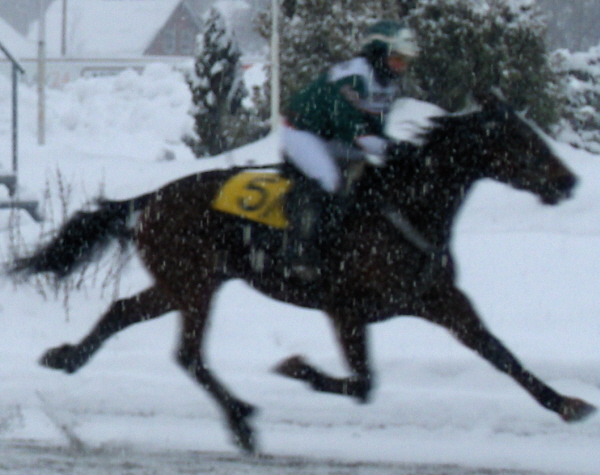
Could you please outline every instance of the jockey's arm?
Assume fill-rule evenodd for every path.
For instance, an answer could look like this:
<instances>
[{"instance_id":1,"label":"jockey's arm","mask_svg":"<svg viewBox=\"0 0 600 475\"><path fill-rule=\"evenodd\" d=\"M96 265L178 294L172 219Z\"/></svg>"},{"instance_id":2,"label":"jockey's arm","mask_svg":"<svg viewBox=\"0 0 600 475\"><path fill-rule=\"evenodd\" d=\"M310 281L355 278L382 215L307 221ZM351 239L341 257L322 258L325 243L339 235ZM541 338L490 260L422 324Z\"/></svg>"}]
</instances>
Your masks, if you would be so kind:
<instances>
[{"instance_id":1,"label":"jockey's arm","mask_svg":"<svg viewBox=\"0 0 600 475\"><path fill-rule=\"evenodd\" d=\"M332 105L333 109L331 117L332 127L336 138L365 150L368 153L372 153L377 150L377 146L374 141L368 140L362 143L356 139L365 136L381 136L381 130L374 130L380 127L373 127L373 121L367 119L368 112L364 111L361 107L360 101L367 93L367 87L364 80L361 76L356 75L346 77L331 84L332 88L331 93L333 97Z\"/></svg>"},{"instance_id":2,"label":"jockey's arm","mask_svg":"<svg viewBox=\"0 0 600 475\"><path fill-rule=\"evenodd\" d=\"M385 156L390 143L383 133L383 118L363 109L360 102L367 94L367 86L362 76L349 76L335 83L334 93L334 110L333 119L336 135L345 142L352 144L366 154L381 157Z\"/></svg>"}]
</instances>

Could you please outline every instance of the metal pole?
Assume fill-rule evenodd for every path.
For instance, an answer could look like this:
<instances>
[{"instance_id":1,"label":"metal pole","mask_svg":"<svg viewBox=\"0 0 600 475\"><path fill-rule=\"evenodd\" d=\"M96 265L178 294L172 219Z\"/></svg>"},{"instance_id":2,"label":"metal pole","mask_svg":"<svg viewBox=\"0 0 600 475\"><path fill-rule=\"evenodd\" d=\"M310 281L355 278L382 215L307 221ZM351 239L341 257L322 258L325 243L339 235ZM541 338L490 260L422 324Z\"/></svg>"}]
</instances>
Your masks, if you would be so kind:
<instances>
[{"instance_id":1,"label":"metal pole","mask_svg":"<svg viewBox=\"0 0 600 475\"><path fill-rule=\"evenodd\" d=\"M67 18L67 0L63 0L62 5L62 25L61 48L61 56L66 56L66 40Z\"/></svg>"},{"instance_id":2,"label":"metal pole","mask_svg":"<svg viewBox=\"0 0 600 475\"><path fill-rule=\"evenodd\" d=\"M271 129L276 130L279 125L280 93L280 86L279 31L279 0L272 0L272 18L271 51Z\"/></svg>"},{"instance_id":3,"label":"metal pole","mask_svg":"<svg viewBox=\"0 0 600 475\"><path fill-rule=\"evenodd\" d=\"M45 145L45 64L46 60L45 55L45 0L39 0L39 25L38 56L38 145Z\"/></svg>"},{"instance_id":4,"label":"metal pole","mask_svg":"<svg viewBox=\"0 0 600 475\"><path fill-rule=\"evenodd\" d=\"M18 99L17 95L18 67L14 62L12 65L12 166L13 174L16 176L18 169Z\"/></svg>"},{"instance_id":5,"label":"metal pole","mask_svg":"<svg viewBox=\"0 0 600 475\"><path fill-rule=\"evenodd\" d=\"M18 103L17 99L18 79L18 73L25 74L24 70L6 48L0 42L0 49L6 56L12 64L12 162L13 174L16 176L18 165Z\"/></svg>"}]
</instances>

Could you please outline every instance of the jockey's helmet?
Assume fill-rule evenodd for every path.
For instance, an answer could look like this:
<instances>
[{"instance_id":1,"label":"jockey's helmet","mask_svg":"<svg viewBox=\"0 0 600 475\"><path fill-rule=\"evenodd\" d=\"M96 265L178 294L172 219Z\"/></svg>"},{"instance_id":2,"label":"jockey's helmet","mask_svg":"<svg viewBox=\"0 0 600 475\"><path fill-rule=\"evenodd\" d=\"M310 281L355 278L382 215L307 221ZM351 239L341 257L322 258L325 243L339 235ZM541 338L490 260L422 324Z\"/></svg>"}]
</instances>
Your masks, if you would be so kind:
<instances>
[{"instance_id":1,"label":"jockey's helmet","mask_svg":"<svg viewBox=\"0 0 600 475\"><path fill-rule=\"evenodd\" d=\"M414 31L404 22L388 20L384 20L376 23L367 29L364 37L362 41L362 54L367 57L371 58L382 57L386 58L395 55L400 56L409 60L417 57L419 53L419 49Z\"/></svg>"}]
</instances>

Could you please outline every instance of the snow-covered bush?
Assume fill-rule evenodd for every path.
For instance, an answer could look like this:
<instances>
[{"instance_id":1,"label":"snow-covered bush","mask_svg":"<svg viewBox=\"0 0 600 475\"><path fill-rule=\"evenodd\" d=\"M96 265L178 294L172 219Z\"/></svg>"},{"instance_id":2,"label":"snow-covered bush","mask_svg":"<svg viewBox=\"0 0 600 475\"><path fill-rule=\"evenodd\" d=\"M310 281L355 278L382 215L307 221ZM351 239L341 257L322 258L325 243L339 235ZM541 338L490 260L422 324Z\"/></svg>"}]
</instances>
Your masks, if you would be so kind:
<instances>
[{"instance_id":1,"label":"snow-covered bush","mask_svg":"<svg viewBox=\"0 0 600 475\"><path fill-rule=\"evenodd\" d=\"M556 98L560 90L558 81L550 66L545 44L545 21L540 9L532 0L419 0L409 15L409 20L417 33L422 52L413 69L413 73L421 90L422 98L454 112L464 106L470 92L485 91L495 88L501 90L510 102L518 108L527 109L529 116L545 129L557 121L560 113Z\"/></svg>"},{"instance_id":2,"label":"snow-covered bush","mask_svg":"<svg viewBox=\"0 0 600 475\"><path fill-rule=\"evenodd\" d=\"M554 131L557 138L574 146L582 148L595 153L600 153L600 44L585 52L571 53L567 50L559 50L554 53L553 58L554 67L563 80L566 98L562 119Z\"/></svg>"},{"instance_id":3,"label":"snow-covered bush","mask_svg":"<svg viewBox=\"0 0 600 475\"><path fill-rule=\"evenodd\" d=\"M233 142L224 129L224 125L240 108L243 100L248 93L244 84L240 50L221 13L213 8L204 15L202 32L197 36L194 70L188 74L187 79L192 95L193 104L191 113L195 121L195 137L188 137L187 141L197 157L216 155L231 148Z\"/></svg>"}]
</instances>

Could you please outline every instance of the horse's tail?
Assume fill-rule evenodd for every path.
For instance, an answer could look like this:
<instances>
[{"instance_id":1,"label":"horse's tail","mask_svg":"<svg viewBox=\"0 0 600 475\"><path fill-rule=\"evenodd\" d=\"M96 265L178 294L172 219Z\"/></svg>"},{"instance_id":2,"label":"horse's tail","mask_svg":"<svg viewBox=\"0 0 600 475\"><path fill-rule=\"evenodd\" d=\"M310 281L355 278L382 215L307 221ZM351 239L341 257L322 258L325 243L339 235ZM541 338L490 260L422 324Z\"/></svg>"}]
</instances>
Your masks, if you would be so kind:
<instances>
[{"instance_id":1,"label":"horse's tail","mask_svg":"<svg viewBox=\"0 0 600 475\"><path fill-rule=\"evenodd\" d=\"M115 239L123 243L130 241L133 235L132 229L129 224L134 213L144 208L148 201L156 193L151 193L128 200L120 201L98 200L98 209L91 211L78 211L60 227L55 237L49 242L38 248L32 255L15 259L8 269L9 274L30 275L47 272L52 273L59 279L65 278L82 266L100 258L102 254Z\"/></svg>"}]
</instances>

